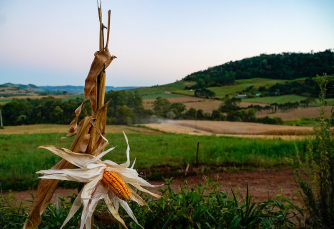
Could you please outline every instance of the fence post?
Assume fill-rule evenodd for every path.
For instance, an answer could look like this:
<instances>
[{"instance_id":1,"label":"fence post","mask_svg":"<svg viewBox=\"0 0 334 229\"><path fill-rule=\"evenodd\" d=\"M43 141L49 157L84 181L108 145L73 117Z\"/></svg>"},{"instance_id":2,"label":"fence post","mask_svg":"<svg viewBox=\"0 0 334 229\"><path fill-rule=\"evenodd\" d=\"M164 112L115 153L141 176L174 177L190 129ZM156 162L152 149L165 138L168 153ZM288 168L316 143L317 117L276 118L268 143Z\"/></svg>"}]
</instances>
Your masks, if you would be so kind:
<instances>
[{"instance_id":1,"label":"fence post","mask_svg":"<svg viewBox=\"0 0 334 229\"><path fill-rule=\"evenodd\" d=\"M196 160L196 166L198 166L198 159L199 145L199 141L197 144Z\"/></svg>"}]
</instances>

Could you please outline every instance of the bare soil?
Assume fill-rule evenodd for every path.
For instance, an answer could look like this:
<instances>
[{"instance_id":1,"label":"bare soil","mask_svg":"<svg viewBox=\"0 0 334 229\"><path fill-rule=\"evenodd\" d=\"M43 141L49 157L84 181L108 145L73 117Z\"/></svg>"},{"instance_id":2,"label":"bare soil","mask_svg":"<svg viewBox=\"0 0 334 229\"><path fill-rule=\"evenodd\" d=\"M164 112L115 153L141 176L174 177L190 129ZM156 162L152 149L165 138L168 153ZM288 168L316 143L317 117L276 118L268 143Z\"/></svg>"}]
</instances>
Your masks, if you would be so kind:
<instances>
[{"instance_id":1,"label":"bare soil","mask_svg":"<svg viewBox=\"0 0 334 229\"><path fill-rule=\"evenodd\" d=\"M178 191L180 190L180 186L186 179L188 186L197 187L199 183L205 184L203 177L212 178L215 182L218 181L220 185L221 190L231 193L231 188L241 197L245 196L248 185L251 196L256 201L261 201L269 198L273 199L279 194L291 199L295 202L299 203L297 187L294 182L292 170L284 167L284 169L272 169L252 171L233 173L229 173L223 172L204 175L192 175L177 177L172 184L173 190ZM36 191L25 191L23 192L12 192L10 195L12 200L16 201L16 204L20 204L22 201L25 206L29 206L33 197L36 193ZM74 193L78 193L76 189L71 189L57 188L52 198L51 202L55 203L59 197L66 197ZM164 181L148 181L152 184L162 184ZM159 189L166 187L164 186L152 189L150 190L157 193ZM8 197L8 192L4 195Z\"/></svg>"}]
</instances>

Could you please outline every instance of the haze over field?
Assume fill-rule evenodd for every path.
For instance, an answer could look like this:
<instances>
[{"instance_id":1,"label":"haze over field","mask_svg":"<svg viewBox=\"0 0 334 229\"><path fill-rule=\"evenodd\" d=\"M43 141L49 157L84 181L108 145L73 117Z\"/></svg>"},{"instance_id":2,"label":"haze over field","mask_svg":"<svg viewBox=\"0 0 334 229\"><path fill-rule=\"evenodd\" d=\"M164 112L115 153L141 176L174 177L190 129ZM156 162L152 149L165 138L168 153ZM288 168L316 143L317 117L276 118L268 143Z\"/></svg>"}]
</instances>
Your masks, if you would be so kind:
<instances>
[{"instance_id":1,"label":"haze over field","mask_svg":"<svg viewBox=\"0 0 334 229\"><path fill-rule=\"evenodd\" d=\"M145 2L133 1L102 1L103 14L106 19L108 9L112 9L110 51L118 57L107 70L107 86L146 86L169 83L180 79L193 72L232 61L265 53L298 52L322 51L326 49L334 48L333 31L334 16L331 11L334 6L334 2L329 0L291 1L270 2L266 1L240 1L236 2L226 1L178 1L158 2L150 0ZM44 85L82 85L93 59L93 55L98 47L98 25L96 1L80 1L70 2L62 0L54 2L38 0L31 1L0 1L0 84L10 82L14 83Z\"/></svg>"}]
</instances>

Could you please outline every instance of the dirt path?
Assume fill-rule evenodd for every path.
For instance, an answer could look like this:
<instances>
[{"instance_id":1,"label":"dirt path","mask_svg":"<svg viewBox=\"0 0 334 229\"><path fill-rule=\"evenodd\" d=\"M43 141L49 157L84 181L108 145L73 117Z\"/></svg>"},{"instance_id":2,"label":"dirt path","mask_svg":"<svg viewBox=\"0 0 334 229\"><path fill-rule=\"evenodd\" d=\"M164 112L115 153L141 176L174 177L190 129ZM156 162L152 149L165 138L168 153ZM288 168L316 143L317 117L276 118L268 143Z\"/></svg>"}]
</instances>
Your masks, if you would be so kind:
<instances>
[{"instance_id":1,"label":"dirt path","mask_svg":"<svg viewBox=\"0 0 334 229\"><path fill-rule=\"evenodd\" d=\"M284 197L290 198L295 201L297 200L297 188L294 182L293 175L291 169L286 168L284 169L272 169L252 171L233 173L216 173L204 175L208 178L212 178L215 182L218 179L221 189L231 194L231 188L235 191L239 190L240 196L245 196L247 189L248 184L250 195L257 201L265 200L269 198L275 198L278 194L282 193ZM174 190L180 190L179 186L186 180L190 186L197 186L198 183L204 183L203 179L203 175L196 175L194 176L188 176L180 177L176 178L172 186Z\"/></svg>"},{"instance_id":2,"label":"dirt path","mask_svg":"<svg viewBox=\"0 0 334 229\"><path fill-rule=\"evenodd\" d=\"M257 201L265 200L269 198L275 198L278 194L282 193L284 197L289 198L298 203L297 194L297 189L293 179L293 174L291 169L284 168L286 169L275 169L251 171L235 173L216 173L204 175L208 178L211 178L219 182L221 189L231 194L231 188L242 196L245 196L247 187L248 184L251 196ZM180 184L183 184L183 180L187 180L188 186L197 187L198 183L204 183L203 175L194 175L190 176L184 176L175 178L171 188L176 191L180 190ZM13 192L11 194L18 204L23 201L24 206L29 206L30 202L29 201L36 192L26 191L22 192ZM77 189L68 189L58 188L52 198L52 202L55 203L59 197L65 197L77 192ZM161 181L152 181L151 184L159 184L164 183ZM156 188L151 191L156 192L161 188ZM8 196L7 192L4 196Z\"/></svg>"}]
</instances>

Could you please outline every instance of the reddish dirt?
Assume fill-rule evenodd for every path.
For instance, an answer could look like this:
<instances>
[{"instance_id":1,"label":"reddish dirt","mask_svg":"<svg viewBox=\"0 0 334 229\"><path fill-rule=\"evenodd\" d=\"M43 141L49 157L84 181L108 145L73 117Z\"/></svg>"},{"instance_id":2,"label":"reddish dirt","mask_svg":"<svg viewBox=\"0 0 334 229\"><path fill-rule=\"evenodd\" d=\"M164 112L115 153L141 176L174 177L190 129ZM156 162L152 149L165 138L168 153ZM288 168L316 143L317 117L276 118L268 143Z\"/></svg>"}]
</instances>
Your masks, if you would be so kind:
<instances>
[{"instance_id":1,"label":"reddish dirt","mask_svg":"<svg viewBox=\"0 0 334 229\"><path fill-rule=\"evenodd\" d=\"M180 184L183 184L183 180L187 180L189 186L197 186L198 183L204 183L203 177L212 178L215 182L218 179L221 189L231 194L231 188L241 196L245 196L247 189L248 184L250 194L254 200L259 201L266 200L269 198L275 198L278 194L282 193L284 197L290 198L295 201L297 200L297 188L293 178L293 174L291 169L286 168L284 169L272 169L251 171L234 173L227 173L223 172L204 175L198 175L179 177L173 180L175 181L172 185L174 190L180 190Z\"/></svg>"},{"instance_id":2,"label":"reddish dirt","mask_svg":"<svg viewBox=\"0 0 334 229\"><path fill-rule=\"evenodd\" d=\"M292 199L294 203L299 203L297 196L297 188L294 182L291 169L286 168L284 169L272 169L252 171L233 173L227 173L223 172L204 175L192 175L179 177L175 178L172 184L172 188L176 191L180 190L180 184L183 184L183 180L187 180L188 186L197 187L197 183L205 183L202 177L212 178L215 182L218 179L221 189L231 194L231 188L242 197L245 196L248 184L250 194L255 201L261 201L270 198L275 198L278 194L282 193L284 197ZM27 207L31 203L26 200L32 200L31 191L25 191L23 192L12 192L18 204L23 201L23 202ZM52 198L52 202L55 203L58 197L65 197L73 193L77 193L77 189L68 189L58 188ZM161 181L149 181L153 184L159 184L164 183ZM166 186L152 189L156 193L158 189L165 187ZM8 192L4 194L8 197Z\"/></svg>"}]
</instances>

